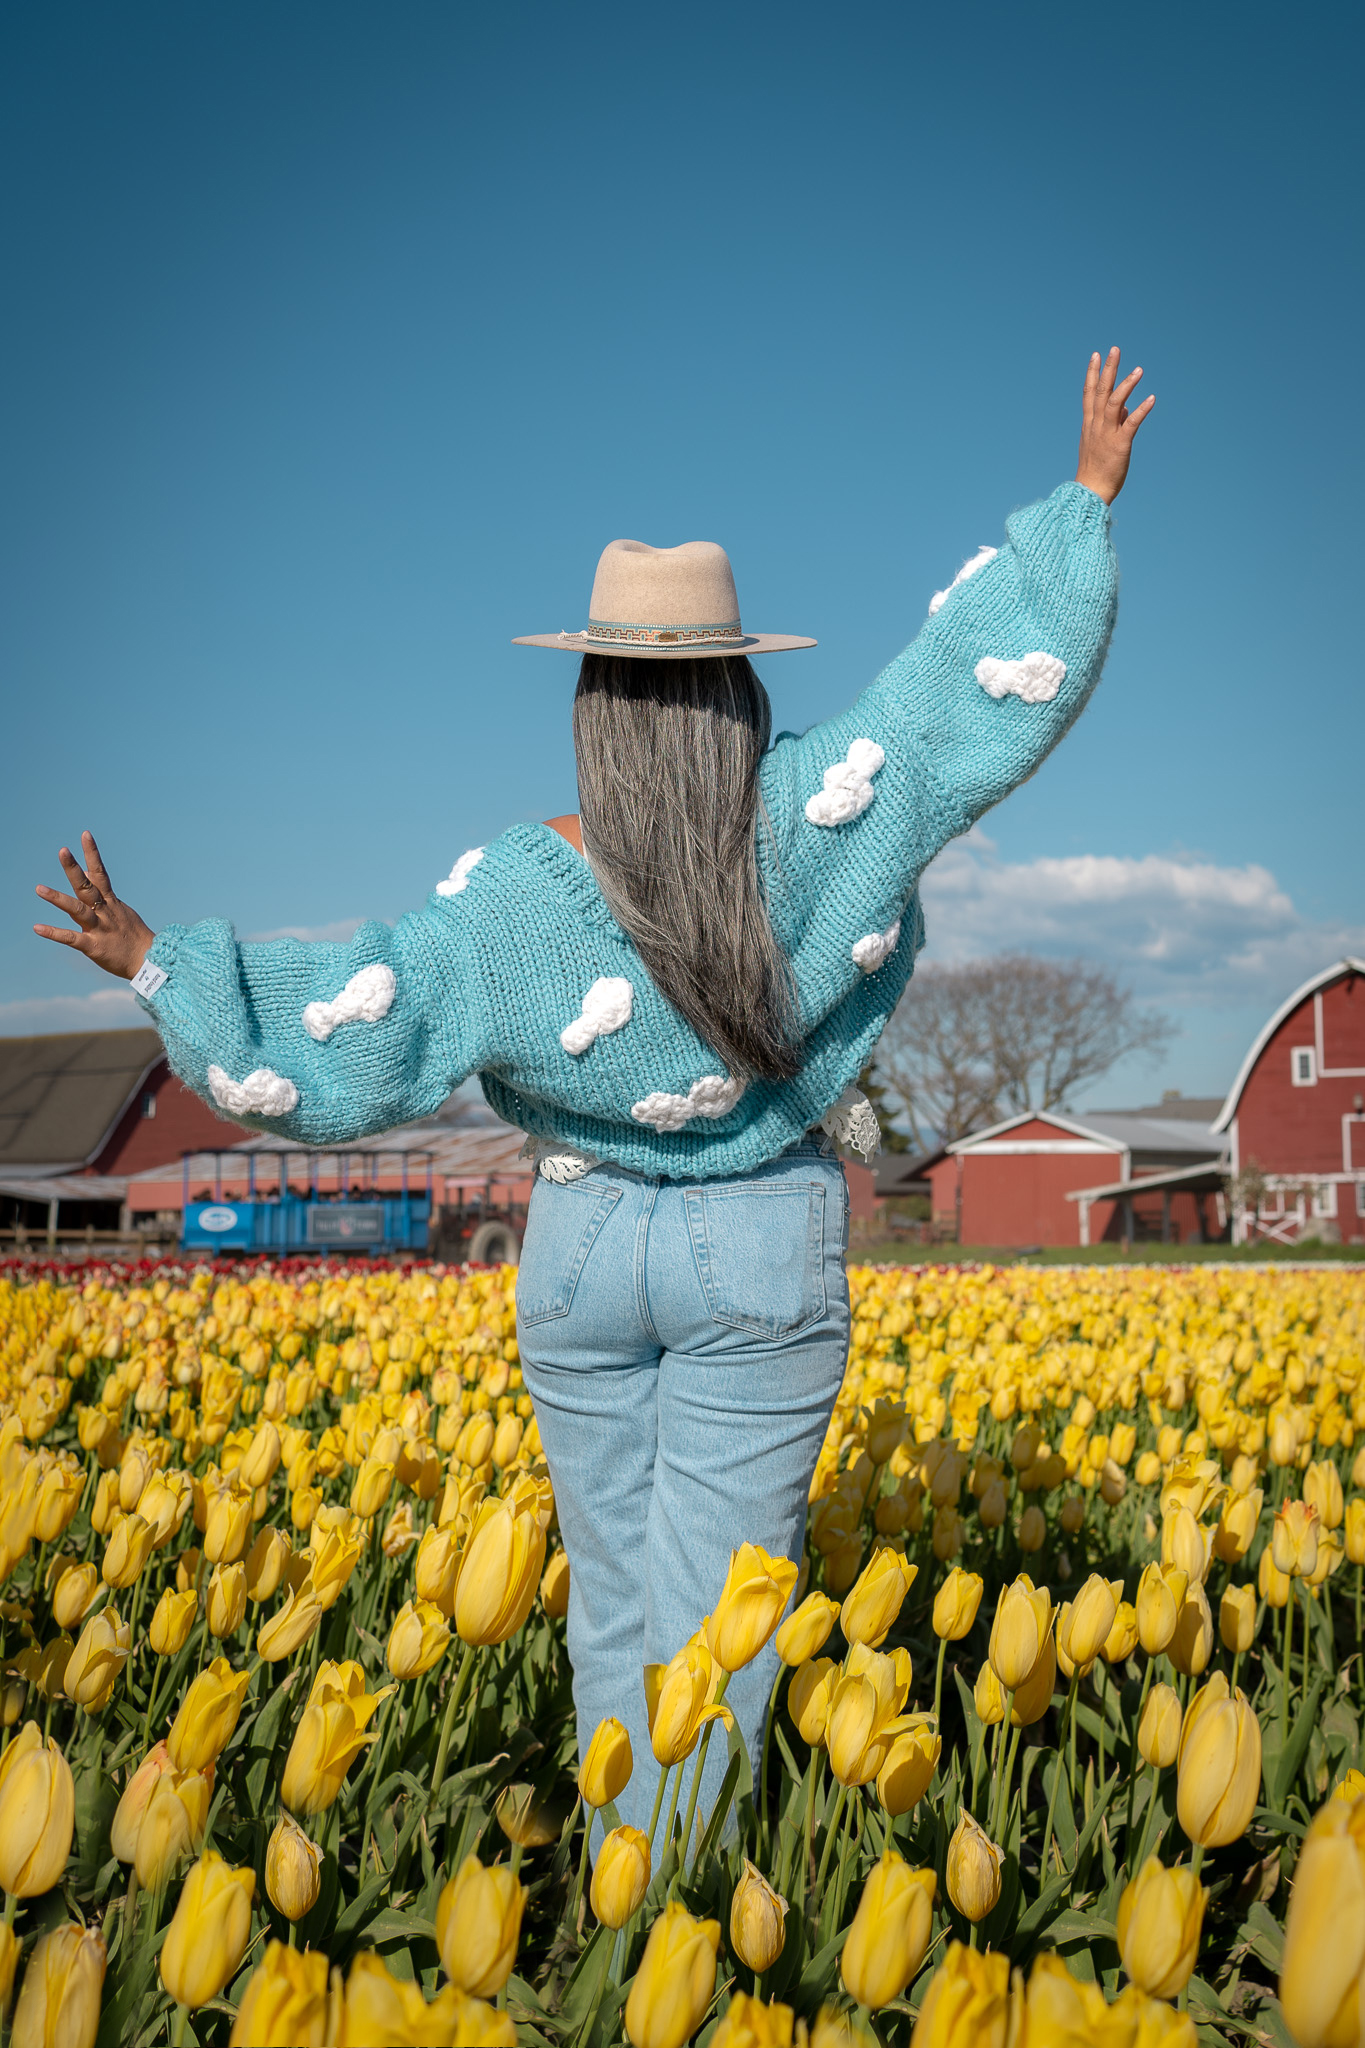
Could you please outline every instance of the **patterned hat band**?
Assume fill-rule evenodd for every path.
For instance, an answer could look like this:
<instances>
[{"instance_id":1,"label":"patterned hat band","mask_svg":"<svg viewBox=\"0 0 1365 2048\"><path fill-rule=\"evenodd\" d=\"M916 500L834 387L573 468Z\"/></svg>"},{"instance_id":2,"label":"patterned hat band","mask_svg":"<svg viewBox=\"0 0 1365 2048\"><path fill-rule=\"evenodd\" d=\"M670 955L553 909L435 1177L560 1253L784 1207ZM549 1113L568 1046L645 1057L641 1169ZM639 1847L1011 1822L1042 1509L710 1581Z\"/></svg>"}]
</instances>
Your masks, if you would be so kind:
<instances>
[{"instance_id":1,"label":"patterned hat band","mask_svg":"<svg viewBox=\"0 0 1365 2048\"><path fill-rule=\"evenodd\" d=\"M599 621L590 618L588 628L580 632L563 631L562 639L602 645L708 645L742 643L746 638L738 619L727 623L686 627L659 627L619 621Z\"/></svg>"}]
</instances>

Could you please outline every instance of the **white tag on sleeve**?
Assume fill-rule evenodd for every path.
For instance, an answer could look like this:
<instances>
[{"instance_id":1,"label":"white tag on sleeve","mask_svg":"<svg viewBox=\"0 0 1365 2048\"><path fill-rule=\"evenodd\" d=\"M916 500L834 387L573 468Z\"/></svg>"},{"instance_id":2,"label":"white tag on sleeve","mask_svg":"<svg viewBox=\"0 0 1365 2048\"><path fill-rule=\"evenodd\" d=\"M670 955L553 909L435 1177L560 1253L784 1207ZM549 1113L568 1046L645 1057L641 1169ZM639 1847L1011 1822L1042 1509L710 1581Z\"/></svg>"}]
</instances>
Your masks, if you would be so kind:
<instances>
[{"instance_id":1,"label":"white tag on sleeve","mask_svg":"<svg viewBox=\"0 0 1365 2048\"><path fill-rule=\"evenodd\" d=\"M136 973L131 979L131 987L135 993L147 999L151 999L168 980L167 972L147 958Z\"/></svg>"}]
</instances>

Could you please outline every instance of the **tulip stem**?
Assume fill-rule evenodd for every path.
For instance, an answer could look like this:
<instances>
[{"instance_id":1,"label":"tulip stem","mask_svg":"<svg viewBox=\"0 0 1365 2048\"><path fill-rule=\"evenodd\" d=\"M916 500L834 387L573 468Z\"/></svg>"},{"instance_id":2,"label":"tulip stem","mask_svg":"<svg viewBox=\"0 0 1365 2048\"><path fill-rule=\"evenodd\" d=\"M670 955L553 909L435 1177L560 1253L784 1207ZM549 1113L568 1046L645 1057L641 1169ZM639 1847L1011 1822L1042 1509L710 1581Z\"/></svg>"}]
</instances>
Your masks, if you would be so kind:
<instances>
[{"instance_id":1,"label":"tulip stem","mask_svg":"<svg viewBox=\"0 0 1365 2048\"><path fill-rule=\"evenodd\" d=\"M1137 1745L1140 1724L1152 1679L1154 1660L1149 1657L1146 1663L1141 1691L1133 1726L1129 1750L1129 1784L1125 1844L1130 1845L1134 1822L1135 1791L1139 1767ZM1234 1682L1236 1665L1234 1658Z\"/></svg>"},{"instance_id":2,"label":"tulip stem","mask_svg":"<svg viewBox=\"0 0 1365 2048\"><path fill-rule=\"evenodd\" d=\"M941 1637L937 1658L933 1709L936 1728L940 1723L941 1694L947 1643L947 1637Z\"/></svg>"},{"instance_id":3,"label":"tulip stem","mask_svg":"<svg viewBox=\"0 0 1365 2048\"><path fill-rule=\"evenodd\" d=\"M834 1841L839 1829L848 1790L841 1784L826 1824L826 1837L816 1878L815 1889L817 1897L822 1894Z\"/></svg>"},{"instance_id":4,"label":"tulip stem","mask_svg":"<svg viewBox=\"0 0 1365 2048\"><path fill-rule=\"evenodd\" d=\"M706 1723L697 1752L697 1759L693 1775L679 1861L679 1874L687 1867L691 1834L708 1746L715 1723L714 1718ZM731 1674L724 1671L716 1690L712 1705L719 1705L724 1699Z\"/></svg>"},{"instance_id":5,"label":"tulip stem","mask_svg":"<svg viewBox=\"0 0 1365 2048\"><path fill-rule=\"evenodd\" d=\"M1067 1736L1073 1717L1074 1703L1078 1687L1078 1667L1071 1675L1059 1736L1054 1774L1049 1799L1040 1867L1040 1894L1047 1887L1052 1836L1057 1796L1063 1765L1063 1753ZM1074 1808L1074 1783L1071 1792Z\"/></svg>"},{"instance_id":6,"label":"tulip stem","mask_svg":"<svg viewBox=\"0 0 1365 2048\"><path fill-rule=\"evenodd\" d=\"M188 2009L185 2005L177 2003L176 2012L171 2035L171 2048L183 2048L184 2039L188 2020Z\"/></svg>"},{"instance_id":7,"label":"tulip stem","mask_svg":"<svg viewBox=\"0 0 1365 2048\"><path fill-rule=\"evenodd\" d=\"M584 1801L584 1831L576 1882L569 1918L570 1925L576 1931L584 1892L588 1864L591 1829L596 1811Z\"/></svg>"},{"instance_id":8,"label":"tulip stem","mask_svg":"<svg viewBox=\"0 0 1365 2048\"><path fill-rule=\"evenodd\" d=\"M678 1808L683 1771L681 1762L677 1768L671 1792L665 1830L665 1839L661 1852L661 1859L665 1855L672 1840L674 1824ZM679 1871L682 1867L683 1855L680 1851L679 1860ZM685 1852L686 1837L684 1836L683 1848Z\"/></svg>"},{"instance_id":9,"label":"tulip stem","mask_svg":"<svg viewBox=\"0 0 1365 2048\"><path fill-rule=\"evenodd\" d=\"M765 1722L761 1764L756 1800L758 1815L760 1847L769 1850L766 1790L771 1742L772 1723L776 1712L777 1697L786 1666L780 1662L770 1695Z\"/></svg>"},{"instance_id":10,"label":"tulip stem","mask_svg":"<svg viewBox=\"0 0 1365 2048\"><path fill-rule=\"evenodd\" d=\"M578 2040L585 2044L591 2037L596 2018L606 1987L609 1970L616 1944L615 1934L603 1946L603 1960L591 2005Z\"/></svg>"},{"instance_id":11,"label":"tulip stem","mask_svg":"<svg viewBox=\"0 0 1365 2048\"><path fill-rule=\"evenodd\" d=\"M662 1807L665 1787L669 1774L670 1766L662 1763L659 1776L651 1819L648 1842L651 1859L657 1824Z\"/></svg>"},{"instance_id":12,"label":"tulip stem","mask_svg":"<svg viewBox=\"0 0 1365 2048\"><path fill-rule=\"evenodd\" d=\"M1292 1648L1294 1603L1292 1578L1285 1608L1283 1691L1280 1706L1280 1734L1282 1751L1287 1739L1290 1688L1292 1681Z\"/></svg>"},{"instance_id":13,"label":"tulip stem","mask_svg":"<svg viewBox=\"0 0 1365 2048\"><path fill-rule=\"evenodd\" d=\"M475 1645L466 1645L455 1681L452 1687L442 1725L433 1773L430 1798L434 1800L442 1785L457 1712L463 1697L476 1653Z\"/></svg>"}]
</instances>

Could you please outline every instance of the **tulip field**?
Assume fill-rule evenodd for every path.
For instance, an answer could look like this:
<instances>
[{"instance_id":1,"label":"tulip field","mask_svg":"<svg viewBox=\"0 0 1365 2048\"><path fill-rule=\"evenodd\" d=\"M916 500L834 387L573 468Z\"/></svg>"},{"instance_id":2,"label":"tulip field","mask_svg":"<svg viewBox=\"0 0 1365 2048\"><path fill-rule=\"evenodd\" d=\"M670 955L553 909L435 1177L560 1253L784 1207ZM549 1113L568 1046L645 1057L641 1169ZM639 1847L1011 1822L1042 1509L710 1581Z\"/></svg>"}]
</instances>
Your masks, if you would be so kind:
<instances>
[{"instance_id":1,"label":"tulip field","mask_svg":"<svg viewBox=\"0 0 1365 2048\"><path fill-rule=\"evenodd\" d=\"M300 1265L0 1269L0 1992L13 2048L151 2048L151 2044L537 2043L539 2048L898 2044L898 2048L1365 2047L1365 1781L1361 1587L1365 1553L1365 1275L1293 1268L854 1268L851 1361L812 1487L805 1557L789 1561L746 1542L671 1663L642 1671L652 1754L608 1719L579 1754L564 1633L571 1576L516 1343L515 1270ZM752 1760L724 1704L731 1674L776 1646L770 1725ZM729 1756L719 1799L697 1799L703 1756Z\"/></svg>"}]
</instances>

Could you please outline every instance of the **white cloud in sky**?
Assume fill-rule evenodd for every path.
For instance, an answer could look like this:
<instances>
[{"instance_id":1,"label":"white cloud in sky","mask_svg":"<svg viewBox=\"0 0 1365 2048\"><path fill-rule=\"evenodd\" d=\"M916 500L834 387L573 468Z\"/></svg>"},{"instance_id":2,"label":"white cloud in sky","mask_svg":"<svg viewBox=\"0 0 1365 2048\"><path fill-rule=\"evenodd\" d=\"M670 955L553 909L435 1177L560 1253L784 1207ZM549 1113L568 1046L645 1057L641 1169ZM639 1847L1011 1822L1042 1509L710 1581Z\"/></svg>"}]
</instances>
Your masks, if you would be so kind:
<instances>
[{"instance_id":1,"label":"white cloud in sky","mask_svg":"<svg viewBox=\"0 0 1365 2048\"><path fill-rule=\"evenodd\" d=\"M1082 855L1011 862L1000 858L993 840L978 830L949 846L925 875L923 887L929 959L953 960L1012 949L1100 960L1121 973L1143 998L1179 1005L1260 1004L1267 1012L1308 975L1348 953L1365 953L1365 926L1305 922L1270 870L1258 864L1228 867L1200 857Z\"/></svg>"},{"instance_id":2,"label":"white cloud in sky","mask_svg":"<svg viewBox=\"0 0 1365 2048\"><path fill-rule=\"evenodd\" d=\"M364 919L355 917L316 926L291 926L246 935L247 943L260 943L287 938L292 938L307 942L344 943L352 938Z\"/></svg>"},{"instance_id":3,"label":"white cloud in sky","mask_svg":"<svg viewBox=\"0 0 1365 2048\"><path fill-rule=\"evenodd\" d=\"M24 998L0 1003L0 1036L19 1036L108 1029L126 1029L151 1024L126 985L112 985L91 990L88 994Z\"/></svg>"}]
</instances>

